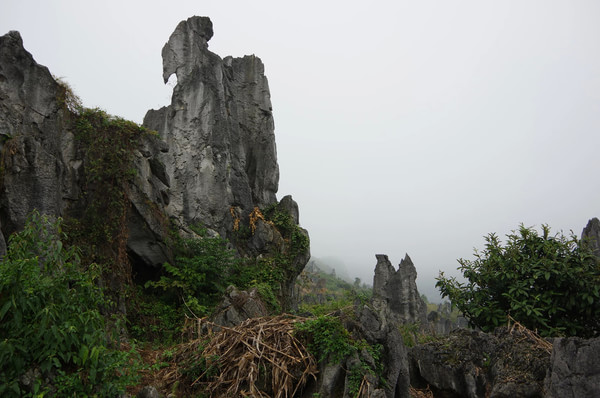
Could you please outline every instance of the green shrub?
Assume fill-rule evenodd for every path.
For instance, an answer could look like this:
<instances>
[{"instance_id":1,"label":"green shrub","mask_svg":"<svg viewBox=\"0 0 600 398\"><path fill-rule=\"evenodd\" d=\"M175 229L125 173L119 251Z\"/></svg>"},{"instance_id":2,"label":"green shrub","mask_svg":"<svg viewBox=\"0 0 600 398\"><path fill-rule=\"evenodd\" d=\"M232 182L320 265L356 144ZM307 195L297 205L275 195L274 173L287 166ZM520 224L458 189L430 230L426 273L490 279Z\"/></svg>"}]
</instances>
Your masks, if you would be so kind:
<instances>
[{"instance_id":1,"label":"green shrub","mask_svg":"<svg viewBox=\"0 0 600 398\"><path fill-rule=\"evenodd\" d=\"M482 253L475 251L475 261L459 259L460 269L468 282L462 283L453 278L446 278L441 272L436 285L444 296L448 298L469 320L471 324L487 331L506 323L509 316L530 329L537 330L543 336L561 335L589 337L600 334L600 264L587 247L582 247L575 236L566 237L562 235L550 236L550 228L544 224L541 236L535 230L521 226L518 232L507 235L507 243L503 246L495 233L485 237L487 243Z\"/></svg>"},{"instance_id":2,"label":"green shrub","mask_svg":"<svg viewBox=\"0 0 600 398\"><path fill-rule=\"evenodd\" d=\"M296 331L299 337L308 342L307 348L315 357L319 362L326 361L334 363L341 362L350 355L359 351L353 342L350 334L344 327L339 318L332 316L323 316L309 319L302 323L299 323L296 327Z\"/></svg>"},{"instance_id":3,"label":"green shrub","mask_svg":"<svg viewBox=\"0 0 600 398\"><path fill-rule=\"evenodd\" d=\"M173 292L180 299L182 304L195 316L205 316L218 303L231 279L230 274L236 261L233 251L227 249L227 241L219 237L208 237L205 231L198 231L204 235L199 238L182 240L178 246L178 254L174 264L165 263L163 267L165 274L157 281L150 281L146 283L146 287L161 289L166 292Z\"/></svg>"},{"instance_id":4,"label":"green shrub","mask_svg":"<svg viewBox=\"0 0 600 398\"><path fill-rule=\"evenodd\" d=\"M106 306L102 292L94 282L99 270L92 266L87 270L82 269L76 249L63 247L60 220L54 221L33 211L23 231L10 237L7 255L0 262L0 362L0 397L38 396L51 387L57 390L58 396L98 396L113 397L119 395L133 379L122 371L128 360L127 354L108 347L105 321L98 309ZM35 381L26 389L19 381L25 374L34 375ZM50 379L50 384L45 382L46 377Z\"/></svg>"},{"instance_id":5,"label":"green shrub","mask_svg":"<svg viewBox=\"0 0 600 398\"><path fill-rule=\"evenodd\" d=\"M185 314L174 298L164 294L160 295L154 294L143 290L141 286L137 286L136 292L128 310L128 330L133 338L140 341L151 341L157 344L171 344L176 342L182 331Z\"/></svg>"},{"instance_id":6,"label":"green shrub","mask_svg":"<svg viewBox=\"0 0 600 398\"><path fill-rule=\"evenodd\" d=\"M369 375L377 377L381 385L385 385L386 381L383 377L383 346L378 344L370 345L363 339L354 339L350 333L343 325L340 319L334 316L321 316L309 319L304 322L297 324L295 328L297 337L306 342L308 351L320 362L337 363L342 363L353 354L360 360L347 369L349 382L348 389L351 396L355 396L359 391L363 378ZM365 351L371 357L367 360L364 356Z\"/></svg>"}]
</instances>

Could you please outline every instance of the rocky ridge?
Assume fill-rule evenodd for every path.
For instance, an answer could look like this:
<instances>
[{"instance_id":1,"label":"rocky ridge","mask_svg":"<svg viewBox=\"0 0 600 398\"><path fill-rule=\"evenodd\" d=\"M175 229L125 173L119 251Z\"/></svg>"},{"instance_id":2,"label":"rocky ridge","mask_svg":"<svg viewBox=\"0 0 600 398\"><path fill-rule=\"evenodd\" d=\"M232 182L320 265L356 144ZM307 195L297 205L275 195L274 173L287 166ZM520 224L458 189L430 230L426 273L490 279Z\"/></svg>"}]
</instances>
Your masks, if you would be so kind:
<instances>
[{"instance_id":1,"label":"rocky ridge","mask_svg":"<svg viewBox=\"0 0 600 398\"><path fill-rule=\"evenodd\" d=\"M298 206L289 195L278 204L276 196L279 176L269 89L262 62L255 56L222 59L207 49L213 33L210 18L194 17L180 23L163 49L164 79L175 73L178 79L170 106L148 112L143 125L159 134L142 134L137 137L132 152L132 163L121 188L126 197L126 213L121 223L128 257L136 272L144 273L171 260L170 235L173 229L186 236L195 236L193 225L206 226L211 234L226 237L241 257L290 253L293 242L260 214L260 210L272 205L299 224ZM77 129L78 110L70 107L68 87L56 81L46 67L39 65L24 48L19 32L10 32L0 38L0 148L2 155L2 185L0 193L0 251L6 251L6 237L22 228L29 213L36 208L41 213L59 217L81 219L89 210L95 186L90 174L92 165ZM289 304L295 278L311 256L307 244L294 251L282 289L284 302ZM241 234L240 225L248 227L252 220L257 233ZM298 227L304 238L308 242L308 232Z\"/></svg>"}]
</instances>

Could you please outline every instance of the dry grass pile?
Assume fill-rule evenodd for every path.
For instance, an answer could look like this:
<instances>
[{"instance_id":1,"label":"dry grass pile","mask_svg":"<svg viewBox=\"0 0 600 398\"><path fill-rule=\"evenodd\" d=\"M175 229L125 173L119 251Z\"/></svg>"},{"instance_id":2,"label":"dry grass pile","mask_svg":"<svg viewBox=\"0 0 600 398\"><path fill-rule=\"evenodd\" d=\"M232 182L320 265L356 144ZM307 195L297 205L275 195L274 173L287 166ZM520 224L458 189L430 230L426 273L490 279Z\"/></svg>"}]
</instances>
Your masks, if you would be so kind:
<instances>
[{"instance_id":1,"label":"dry grass pile","mask_svg":"<svg viewBox=\"0 0 600 398\"><path fill-rule=\"evenodd\" d=\"M434 398L434 397L433 393L429 387L429 385L427 388L423 389L417 389L411 386L409 389L409 393L411 398Z\"/></svg>"},{"instance_id":2,"label":"dry grass pile","mask_svg":"<svg viewBox=\"0 0 600 398\"><path fill-rule=\"evenodd\" d=\"M185 368L189 368L196 364L198 370L190 381L189 387L201 389L214 397L270 397L277 398L292 397L305 386L310 377L316 378L317 368L314 358L294 335L295 324L305 319L283 315L274 317L252 318L233 328L221 327L219 331L203 338L181 345L174 359ZM180 379L181 374L171 374L172 378ZM214 328L218 325L208 324Z\"/></svg>"}]
</instances>

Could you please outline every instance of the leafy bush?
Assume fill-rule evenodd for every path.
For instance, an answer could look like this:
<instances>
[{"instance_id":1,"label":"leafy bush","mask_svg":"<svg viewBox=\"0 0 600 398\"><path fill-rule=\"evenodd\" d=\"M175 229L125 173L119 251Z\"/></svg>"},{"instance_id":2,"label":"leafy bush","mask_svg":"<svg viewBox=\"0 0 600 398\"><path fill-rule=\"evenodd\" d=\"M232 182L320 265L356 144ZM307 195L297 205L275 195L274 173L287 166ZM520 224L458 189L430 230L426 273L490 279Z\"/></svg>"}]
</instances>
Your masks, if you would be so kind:
<instances>
[{"instance_id":1,"label":"leafy bush","mask_svg":"<svg viewBox=\"0 0 600 398\"><path fill-rule=\"evenodd\" d=\"M325 361L332 362L342 362L345 358L354 353L359 349L354 345L350 334L344 327L339 318L331 316L319 316L298 324L296 328L299 337L304 338L308 343L307 349L315 356L319 362Z\"/></svg>"},{"instance_id":2,"label":"leafy bush","mask_svg":"<svg viewBox=\"0 0 600 398\"><path fill-rule=\"evenodd\" d=\"M23 232L10 236L7 254L0 263L0 365L0 397L41 396L44 390L53 389L60 396L86 396L90 395L111 397L118 396L133 379L121 371L128 359L126 354L108 347L105 321L98 309L106 305L102 292L95 284L96 269L92 267L86 271L81 268L76 249L62 247L60 220L54 221L35 212L29 218ZM26 376L32 381L28 383L19 382Z\"/></svg>"},{"instance_id":3,"label":"leafy bush","mask_svg":"<svg viewBox=\"0 0 600 398\"><path fill-rule=\"evenodd\" d=\"M383 377L383 346L378 344L370 345L363 339L354 339L338 317L325 315L309 319L304 322L297 324L295 328L297 337L306 342L308 351L320 362L337 363L343 363L350 355L357 355L358 361L353 363L347 371L349 383L348 388L350 396L356 396L359 392L363 379L369 375L376 376L381 384L385 385L386 381ZM366 359L365 355L370 358Z\"/></svg>"},{"instance_id":4,"label":"leafy bush","mask_svg":"<svg viewBox=\"0 0 600 398\"><path fill-rule=\"evenodd\" d=\"M128 319L128 330L132 338L141 341L150 341L161 344L171 344L176 342L182 331L183 326L184 314L179 305L170 297L163 295L151 294L140 286L136 286L136 291L130 304L127 315Z\"/></svg>"},{"instance_id":5,"label":"leafy bush","mask_svg":"<svg viewBox=\"0 0 600 398\"><path fill-rule=\"evenodd\" d=\"M163 268L166 273L157 281L150 281L146 283L146 287L159 288L167 292L173 292L194 315L199 316L206 315L222 296L229 283L231 269L236 261L233 252L227 248L227 241L219 237L208 237L205 231L199 231L203 235L199 238L182 240L178 246L179 253L174 264L164 263Z\"/></svg>"},{"instance_id":6,"label":"leafy bush","mask_svg":"<svg viewBox=\"0 0 600 398\"><path fill-rule=\"evenodd\" d=\"M507 235L507 242L504 247L493 232L485 238L487 243L482 253L475 251L475 261L459 259L460 269L468 282L460 283L454 278L446 278L441 272L436 285L444 297L448 297L469 320L471 324L489 332L506 321L509 316L532 330L537 329L543 336L560 335L589 337L600 334L600 264L590 251L580 244L575 236L566 237L562 235L550 236L550 228L544 224L541 236L533 229L521 226L518 232Z\"/></svg>"}]
</instances>

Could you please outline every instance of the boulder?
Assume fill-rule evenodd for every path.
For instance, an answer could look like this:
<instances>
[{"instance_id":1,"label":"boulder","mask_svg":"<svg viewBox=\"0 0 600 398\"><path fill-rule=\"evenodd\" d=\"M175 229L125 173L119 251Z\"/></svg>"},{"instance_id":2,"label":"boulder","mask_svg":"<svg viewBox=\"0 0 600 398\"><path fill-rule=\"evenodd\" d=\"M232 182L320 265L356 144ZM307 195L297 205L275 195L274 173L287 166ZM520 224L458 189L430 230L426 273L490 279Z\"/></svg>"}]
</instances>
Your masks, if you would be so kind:
<instances>
[{"instance_id":1,"label":"boulder","mask_svg":"<svg viewBox=\"0 0 600 398\"><path fill-rule=\"evenodd\" d=\"M257 318L269 315L267 306L262 299L256 288L251 289L247 291L239 290L231 285L227 290L222 302L217 306L211 319L214 324L222 326L231 327L235 326L250 318Z\"/></svg>"}]
</instances>

